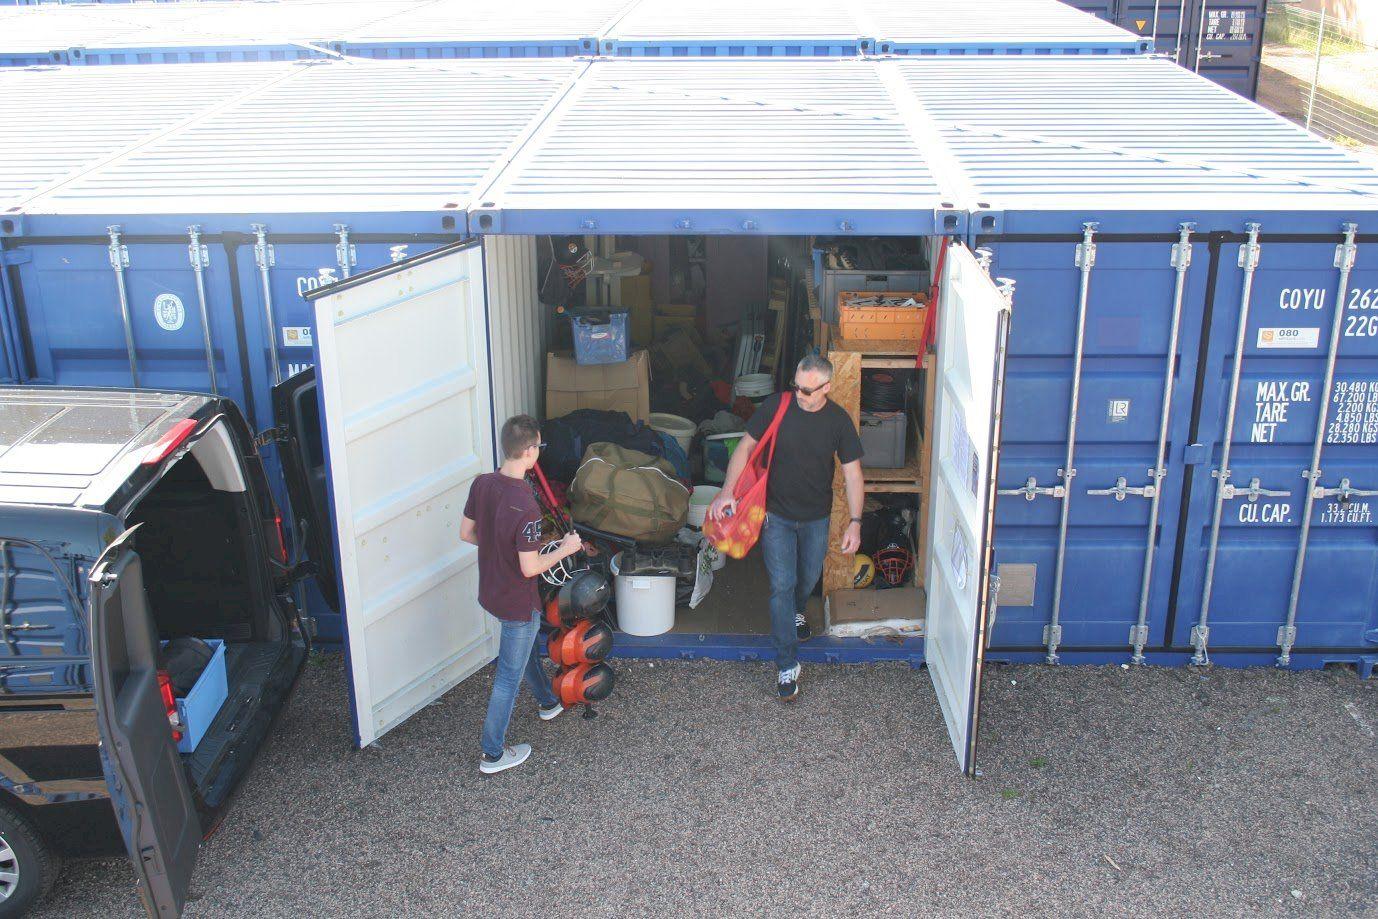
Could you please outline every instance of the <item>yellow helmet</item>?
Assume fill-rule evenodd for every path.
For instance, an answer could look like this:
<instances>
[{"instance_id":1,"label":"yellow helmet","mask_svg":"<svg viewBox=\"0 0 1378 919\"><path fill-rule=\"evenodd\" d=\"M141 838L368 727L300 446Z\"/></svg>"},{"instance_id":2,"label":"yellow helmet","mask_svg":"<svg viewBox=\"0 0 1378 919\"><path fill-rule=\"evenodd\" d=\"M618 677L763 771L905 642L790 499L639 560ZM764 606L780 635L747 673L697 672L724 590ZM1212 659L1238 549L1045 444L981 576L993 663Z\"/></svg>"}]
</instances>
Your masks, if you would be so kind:
<instances>
[{"instance_id":1,"label":"yellow helmet","mask_svg":"<svg viewBox=\"0 0 1378 919\"><path fill-rule=\"evenodd\" d=\"M853 571L853 586L858 589L863 589L871 586L875 573L875 564L869 555L858 553L854 556Z\"/></svg>"}]
</instances>

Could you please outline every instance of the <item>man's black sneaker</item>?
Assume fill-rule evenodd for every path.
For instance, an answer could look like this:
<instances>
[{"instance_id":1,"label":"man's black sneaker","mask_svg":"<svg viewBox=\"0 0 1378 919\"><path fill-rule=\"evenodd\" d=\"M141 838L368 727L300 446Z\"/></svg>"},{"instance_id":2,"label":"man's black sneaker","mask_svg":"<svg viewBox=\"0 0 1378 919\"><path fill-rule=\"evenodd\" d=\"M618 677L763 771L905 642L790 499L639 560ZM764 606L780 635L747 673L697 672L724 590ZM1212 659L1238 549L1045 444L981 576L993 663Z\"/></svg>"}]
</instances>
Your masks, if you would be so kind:
<instances>
[{"instance_id":1,"label":"man's black sneaker","mask_svg":"<svg viewBox=\"0 0 1378 919\"><path fill-rule=\"evenodd\" d=\"M797 640L804 641L812 637L812 632L804 613L797 613L795 619Z\"/></svg>"},{"instance_id":2,"label":"man's black sneaker","mask_svg":"<svg viewBox=\"0 0 1378 919\"><path fill-rule=\"evenodd\" d=\"M800 665L796 663L792 668L778 672L778 695L782 701L791 701L798 695L799 687Z\"/></svg>"}]
</instances>

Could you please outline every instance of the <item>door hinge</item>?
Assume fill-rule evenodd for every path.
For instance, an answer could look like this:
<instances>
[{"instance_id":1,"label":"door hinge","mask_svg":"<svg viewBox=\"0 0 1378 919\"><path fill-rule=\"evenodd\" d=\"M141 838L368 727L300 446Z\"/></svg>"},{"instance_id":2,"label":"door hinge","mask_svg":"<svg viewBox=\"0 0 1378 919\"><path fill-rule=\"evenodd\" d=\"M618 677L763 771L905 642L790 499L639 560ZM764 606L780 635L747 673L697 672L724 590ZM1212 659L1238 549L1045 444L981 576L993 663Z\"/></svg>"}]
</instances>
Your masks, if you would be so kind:
<instances>
[{"instance_id":1,"label":"door hinge","mask_svg":"<svg viewBox=\"0 0 1378 919\"><path fill-rule=\"evenodd\" d=\"M287 443L290 438L290 431L286 425L280 425L265 430L255 435L254 442L255 447L262 447L277 443Z\"/></svg>"},{"instance_id":2,"label":"door hinge","mask_svg":"<svg viewBox=\"0 0 1378 919\"><path fill-rule=\"evenodd\" d=\"M1129 642L1132 647L1138 649L1142 649L1148 643L1149 637L1149 627L1146 625L1135 625L1130 627L1129 636Z\"/></svg>"},{"instance_id":3,"label":"door hinge","mask_svg":"<svg viewBox=\"0 0 1378 919\"><path fill-rule=\"evenodd\" d=\"M311 616L299 616L297 622L300 629L303 633L313 639L317 637L318 631L318 626L316 618Z\"/></svg>"}]
</instances>

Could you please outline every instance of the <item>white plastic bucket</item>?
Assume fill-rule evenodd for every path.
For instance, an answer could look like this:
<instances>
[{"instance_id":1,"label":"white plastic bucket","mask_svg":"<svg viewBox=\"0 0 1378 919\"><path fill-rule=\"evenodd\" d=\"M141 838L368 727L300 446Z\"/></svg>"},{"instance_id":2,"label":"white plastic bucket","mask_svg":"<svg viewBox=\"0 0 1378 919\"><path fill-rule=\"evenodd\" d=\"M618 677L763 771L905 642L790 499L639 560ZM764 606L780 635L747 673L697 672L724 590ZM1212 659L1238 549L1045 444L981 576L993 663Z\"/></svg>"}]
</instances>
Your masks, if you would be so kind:
<instances>
[{"instance_id":1,"label":"white plastic bucket","mask_svg":"<svg viewBox=\"0 0 1378 919\"><path fill-rule=\"evenodd\" d=\"M721 490L719 486L713 485L695 485L691 494L688 512L688 523L692 526L702 528L705 521L708 508Z\"/></svg>"},{"instance_id":2,"label":"white plastic bucket","mask_svg":"<svg viewBox=\"0 0 1378 919\"><path fill-rule=\"evenodd\" d=\"M614 575L618 625L625 634L640 636L656 636L670 631L675 623L676 576L672 575L619 575L621 556L619 552L611 561L610 567Z\"/></svg>"},{"instance_id":3,"label":"white plastic bucket","mask_svg":"<svg viewBox=\"0 0 1378 919\"><path fill-rule=\"evenodd\" d=\"M770 374L756 373L739 376L734 383L734 394L751 399L760 399L770 395L774 392L774 383Z\"/></svg>"},{"instance_id":4,"label":"white plastic bucket","mask_svg":"<svg viewBox=\"0 0 1378 919\"><path fill-rule=\"evenodd\" d=\"M684 452L688 456L692 439L697 429L695 423L688 419L680 416L668 413L651 413L648 418L649 425L653 430L667 434L674 438L680 445Z\"/></svg>"}]
</instances>

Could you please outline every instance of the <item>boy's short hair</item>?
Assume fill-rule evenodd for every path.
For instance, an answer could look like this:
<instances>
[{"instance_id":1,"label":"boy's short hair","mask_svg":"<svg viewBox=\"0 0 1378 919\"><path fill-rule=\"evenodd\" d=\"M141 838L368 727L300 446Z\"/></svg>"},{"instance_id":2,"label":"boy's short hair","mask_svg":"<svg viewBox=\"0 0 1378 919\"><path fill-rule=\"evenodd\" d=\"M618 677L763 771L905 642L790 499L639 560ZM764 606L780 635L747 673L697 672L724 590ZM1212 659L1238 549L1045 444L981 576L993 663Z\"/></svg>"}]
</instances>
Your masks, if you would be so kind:
<instances>
[{"instance_id":1,"label":"boy's short hair","mask_svg":"<svg viewBox=\"0 0 1378 919\"><path fill-rule=\"evenodd\" d=\"M520 414L510 418L503 424L500 434L500 444L505 458L511 460L519 459L525 450L540 443L539 424L535 418L526 414Z\"/></svg>"}]
</instances>

